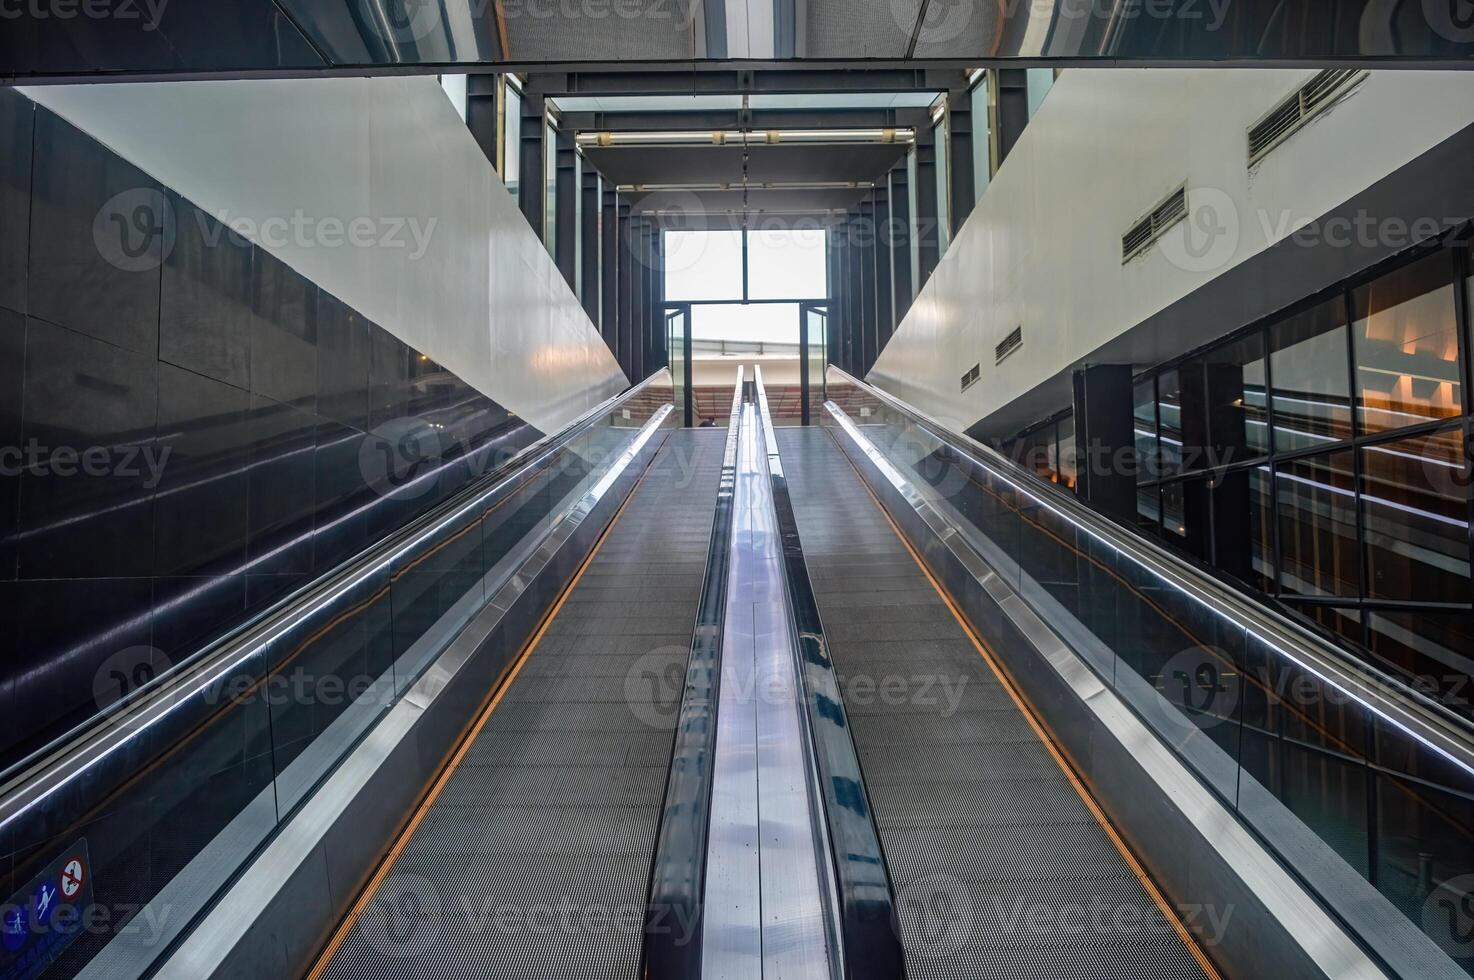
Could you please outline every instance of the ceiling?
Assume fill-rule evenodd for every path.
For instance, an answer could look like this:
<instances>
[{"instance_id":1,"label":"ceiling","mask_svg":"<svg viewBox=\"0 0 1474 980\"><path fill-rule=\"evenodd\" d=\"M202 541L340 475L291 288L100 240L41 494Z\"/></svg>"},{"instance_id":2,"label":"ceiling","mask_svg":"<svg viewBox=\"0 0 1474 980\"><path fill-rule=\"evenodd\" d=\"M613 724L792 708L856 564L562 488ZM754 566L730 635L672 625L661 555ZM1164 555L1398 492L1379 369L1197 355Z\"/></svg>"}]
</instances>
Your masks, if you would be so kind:
<instances>
[{"instance_id":1,"label":"ceiling","mask_svg":"<svg viewBox=\"0 0 1474 980\"><path fill-rule=\"evenodd\" d=\"M805 66L929 64L957 67L1055 65L1384 67L1390 64L1429 67L1474 67L1474 38L1456 1L1318 0L1299 4L1278 0L1159 0L1149 3L1054 0L1002 3L979 0L181 0L173 3L118 4L118 17L46 16L17 8L0 33L0 80L121 80L185 75L190 77L512 70L545 70L552 67L723 69L733 64Z\"/></svg>"}]
</instances>

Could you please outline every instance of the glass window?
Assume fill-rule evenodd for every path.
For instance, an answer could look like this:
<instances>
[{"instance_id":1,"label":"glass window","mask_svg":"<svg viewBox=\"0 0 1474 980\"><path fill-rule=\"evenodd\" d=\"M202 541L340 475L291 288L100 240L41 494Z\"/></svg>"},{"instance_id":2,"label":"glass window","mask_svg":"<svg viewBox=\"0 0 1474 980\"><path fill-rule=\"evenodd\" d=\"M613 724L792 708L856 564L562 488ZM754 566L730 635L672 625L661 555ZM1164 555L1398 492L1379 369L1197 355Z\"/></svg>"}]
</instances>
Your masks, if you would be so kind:
<instances>
[{"instance_id":1,"label":"glass window","mask_svg":"<svg viewBox=\"0 0 1474 980\"><path fill-rule=\"evenodd\" d=\"M749 232L747 245L749 298L766 300L777 299L822 299L827 293L827 271L826 267L827 239L825 230L821 228L753 230Z\"/></svg>"},{"instance_id":2,"label":"glass window","mask_svg":"<svg viewBox=\"0 0 1474 980\"><path fill-rule=\"evenodd\" d=\"M1363 448L1361 488L1368 576L1368 595L1375 598L1457 603L1471 602L1466 457L1462 430L1452 430Z\"/></svg>"},{"instance_id":3,"label":"glass window","mask_svg":"<svg viewBox=\"0 0 1474 980\"><path fill-rule=\"evenodd\" d=\"M1350 415L1348 335L1343 302L1337 298L1274 326L1271 330L1271 377L1273 385L1274 447L1278 453L1346 439L1351 435Z\"/></svg>"},{"instance_id":4,"label":"glass window","mask_svg":"<svg viewBox=\"0 0 1474 980\"><path fill-rule=\"evenodd\" d=\"M545 199L544 222L544 242L549 253L556 257L557 253L557 132L550 119L545 123L544 140L544 179Z\"/></svg>"},{"instance_id":5,"label":"glass window","mask_svg":"<svg viewBox=\"0 0 1474 980\"><path fill-rule=\"evenodd\" d=\"M1160 372L1157 378L1158 393L1159 445L1160 475L1169 476L1182 472L1183 441L1182 436L1181 380L1177 369Z\"/></svg>"},{"instance_id":6,"label":"glass window","mask_svg":"<svg viewBox=\"0 0 1474 980\"><path fill-rule=\"evenodd\" d=\"M980 200L991 178L991 142L988 74L984 72L971 93L971 137L975 200Z\"/></svg>"},{"instance_id":7,"label":"glass window","mask_svg":"<svg viewBox=\"0 0 1474 980\"><path fill-rule=\"evenodd\" d=\"M1267 464L1231 471L1218 477L1213 493L1213 508L1217 519L1214 530L1214 563L1224 572L1261 591L1272 591L1274 581L1271 481L1271 473Z\"/></svg>"},{"instance_id":8,"label":"glass window","mask_svg":"<svg viewBox=\"0 0 1474 980\"><path fill-rule=\"evenodd\" d=\"M1434 613L1420 611L1371 611L1368 616L1367 644L1374 654L1419 689L1467 717L1474 717L1474 683L1469 679L1474 667L1470 654L1474 647L1474 612Z\"/></svg>"},{"instance_id":9,"label":"glass window","mask_svg":"<svg viewBox=\"0 0 1474 980\"><path fill-rule=\"evenodd\" d=\"M1345 450L1279 464L1277 476L1277 504L1282 562L1280 570L1280 588L1284 593L1312 596L1358 596L1360 592L1353 459L1351 451Z\"/></svg>"},{"instance_id":10,"label":"glass window","mask_svg":"<svg viewBox=\"0 0 1474 980\"><path fill-rule=\"evenodd\" d=\"M742 233L739 229L713 231L664 231L665 299L669 301L742 300Z\"/></svg>"},{"instance_id":11,"label":"glass window","mask_svg":"<svg viewBox=\"0 0 1474 980\"><path fill-rule=\"evenodd\" d=\"M1207 429L1216 458L1209 461L1211 466L1230 465L1266 455L1269 450L1267 411L1266 366L1263 334L1258 332L1212 352L1205 359L1205 386Z\"/></svg>"},{"instance_id":12,"label":"glass window","mask_svg":"<svg viewBox=\"0 0 1474 980\"><path fill-rule=\"evenodd\" d=\"M1206 439L1203 411L1203 367L1201 361L1191 361L1175 369L1162 372L1158 377L1158 412L1161 468L1163 477L1205 468L1208 462L1203 449Z\"/></svg>"},{"instance_id":13,"label":"glass window","mask_svg":"<svg viewBox=\"0 0 1474 980\"><path fill-rule=\"evenodd\" d=\"M1357 365L1358 418L1363 432L1378 432L1455 416L1461 413L1462 402L1452 261L1449 253L1441 251L1353 291L1354 341Z\"/></svg>"},{"instance_id":14,"label":"glass window","mask_svg":"<svg viewBox=\"0 0 1474 980\"><path fill-rule=\"evenodd\" d=\"M1137 488L1137 527L1143 534L1156 535L1160 529L1161 517L1160 492L1157 484Z\"/></svg>"},{"instance_id":15,"label":"glass window","mask_svg":"<svg viewBox=\"0 0 1474 980\"><path fill-rule=\"evenodd\" d=\"M467 98L468 76L464 74L442 74L440 78L441 86L464 123L467 115Z\"/></svg>"},{"instance_id":16,"label":"glass window","mask_svg":"<svg viewBox=\"0 0 1474 980\"><path fill-rule=\"evenodd\" d=\"M725 350L730 353L764 352L791 355L796 359L799 352L799 306L795 304L724 304L698 304L692 306L692 327L693 349L702 354ZM796 377L798 369L796 360L791 369Z\"/></svg>"},{"instance_id":17,"label":"glass window","mask_svg":"<svg viewBox=\"0 0 1474 980\"><path fill-rule=\"evenodd\" d=\"M1212 562L1210 543L1211 533L1209 502L1209 485L1207 477L1194 477L1162 485L1162 511L1161 520L1164 536L1168 542L1205 562Z\"/></svg>"},{"instance_id":18,"label":"glass window","mask_svg":"<svg viewBox=\"0 0 1474 980\"><path fill-rule=\"evenodd\" d=\"M1359 608L1292 604L1300 614L1329 633L1359 645L1363 644L1363 633L1361 621L1361 612Z\"/></svg>"},{"instance_id":19,"label":"glass window","mask_svg":"<svg viewBox=\"0 0 1474 980\"><path fill-rule=\"evenodd\" d=\"M522 100L520 90L509 80L506 84L503 149L503 182L515 200L519 190L520 180L521 145L521 122Z\"/></svg>"},{"instance_id":20,"label":"glass window","mask_svg":"<svg viewBox=\"0 0 1474 980\"><path fill-rule=\"evenodd\" d=\"M1065 416L1058 422L1058 454L1061 485L1072 491L1077 491L1078 475L1078 462L1076 449L1075 426L1073 416Z\"/></svg>"},{"instance_id":21,"label":"glass window","mask_svg":"<svg viewBox=\"0 0 1474 980\"><path fill-rule=\"evenodd\" d=\"M936 204L938 252L938 260L946 254L951 240L951 222L950 189L951 178L950 155L950 117L944 110L937 119L934 132Z\"/></svg>"},{"instance_id":22,"label":"glass window","mask_svg":"<svg viewBox=\"0 0 1474 980\"><path fill-rule=\"evenodd\" d=\"M1035 68L1026 70L1026 84L1028 103L1028 116L1030 120L1035 116L1055 81L1055 73L1053 68Z\"/></svg>"},{"instance_id":23,"label":"glass window","mask_svg":"<svg viewBox=\"0 0 1474 980\"><path fill-rule=\"evenodd\" d=\"M1134 425L1137 461L1137 482L1156 479L1160 474L1156 413L1155 379L1149 379L1135 385L1134 404Z\"/></svg>"},{"instance_id":24,"label":"glass window","mask_svg":"<svg viewBox=\"0 0 1474 980\"><path fill-rule=\"evenodd\" d=\"M1052 425L1039 429L1020 440L1023 453L1021 463L1040 478L1054 483L1057 476L1055 430Z\"/></svg>"}]
</instances>

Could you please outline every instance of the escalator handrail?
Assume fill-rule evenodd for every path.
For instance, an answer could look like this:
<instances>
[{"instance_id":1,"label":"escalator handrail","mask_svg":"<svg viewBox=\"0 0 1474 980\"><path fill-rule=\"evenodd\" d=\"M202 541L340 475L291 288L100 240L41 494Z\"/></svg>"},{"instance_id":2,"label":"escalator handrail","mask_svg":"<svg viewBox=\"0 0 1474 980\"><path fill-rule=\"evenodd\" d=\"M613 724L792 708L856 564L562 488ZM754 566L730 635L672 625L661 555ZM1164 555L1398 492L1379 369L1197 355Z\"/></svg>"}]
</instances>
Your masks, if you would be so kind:
<instances>
[{"instance_id":1,"label":"escalator handrail","mask_svg":"<svg viewBox=\"0 0 1474 980\"><path fill-rule=\"evenodd\" d=\"M68 733L15 764L0 789L0 830L91 770L149 729L183 699L178 689L191 684L207 685L228 676L292 621L302 618L327 598L340 593L433 536L445 524L493 495L510 493L599 421L669 375L663 370L592 408L555 433L544 436L399 530L258 613Z\"/></svg>"},{"instance_id":2,"label":"escalator handrail","mask_svg":"<svg viewBox=\"0 0 1474 980\"><path fill-rule=\"evenodd\" d=\"M1349 697L1464 771L1474 775L1474 726L1451 710L1392 675L1360 661L1349 652L1324 639L1278 610L1234 589L1164 547L1120 526L989 446L951 430L911 405L831 365L828 370L847 384L893 408L950 449L1138 565L1209 610L1240 626L1276 653ZM843 414L844 408L831 400L827 403Z\"/></svg>"},{"instance_id":3,"label":"escalator handrail","mask_svg":"<svg viewBox=\"0 0 1474 980\"><path fill-rule=\"evenodd\" d=\"M907 976L895 892L842 696L800 540L794 508L777 443L759 365L756 369L755 390L764 432L773 504L782 546L782 561L799 656L807 727L813 751L836 891L844 969L846 980L891 980Z\"/></svg>"},{"instance_id":4,"label":"escalator handrail","mask_svg":"<svg viewBox=\"0 0 1474 980\"><path fill-rule=\"evenodd\" d=\"M722 672L723 635L730 568L730 543L734 519L739 427L741 423L745 368L739 366L733 395L701 594L689 655L647 890L648 899L642 942L640 976L649 980L680 980L701 975L703 910L716 748L719 680Z\"/></svg>"}]
</instances>

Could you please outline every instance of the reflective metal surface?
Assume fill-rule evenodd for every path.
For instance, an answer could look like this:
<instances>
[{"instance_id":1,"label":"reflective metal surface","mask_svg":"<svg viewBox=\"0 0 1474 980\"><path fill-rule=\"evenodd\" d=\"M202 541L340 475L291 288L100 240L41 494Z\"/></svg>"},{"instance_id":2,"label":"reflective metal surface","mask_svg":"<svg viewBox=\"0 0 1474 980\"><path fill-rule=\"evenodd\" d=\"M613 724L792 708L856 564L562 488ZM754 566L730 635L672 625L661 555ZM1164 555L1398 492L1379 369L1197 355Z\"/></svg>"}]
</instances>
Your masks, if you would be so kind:
<instances>
[{"instance_id":1,"label":"reflective metal surface","mask_svg":"<svg viewBox=\"0 0 1474 980\"><path fill-rule=\"evenodd\" d=\"M782 565L783 554L772 503L765 445L756 404L742 405L729 586L724 634L703 939L702 975L728 978L837 977L840 951L833 946L834 902L827 842L817 834L823 805L815 797L811 750Z\"/></svg>"},{"instance_id":2,"label":"reflective metal surface","mask_svg":"<svg viewBox=\"0 0 1474 980\"><path fill-rule=\"evenodd\" d=\"M1275 63L1401 60L1420 64L1464 62L1474 44L1465 10L1445 0L1410 5L1357 0L1286 7L1270 0L1165 0L1151 5L1114 0L1063 0L998 6L977 2L949 4L894 0L818 0L786 7L782 17L762 3L658 0L621 4L388 0L227 0L218 4L184 0L173 4L140 4L128 17L19 17L10 21L0 47L0 76L41 77L387 70L437 71L448 66L687 62L709 59L901 62L922 59L984 63L1027 58L1030 63L1099 61L1156 64Z\"/></svg>"},{"instance_id":3,"label":"reflective metal surface","mask_svg":"<svg viewBox=\"0 0 1474 980\"><path fill-rule=\"evenodd\" d=\"M642 974L654 980L677 980L700 973L703 954L703 929L677 929L676 923L701 924L708 890L724 886L710 881L707 862L714 811L737 812L754 802L738 796L717 798L712 776L716 763L718 695L727 639L724 625L731 570L730 557L744 370L739 366L733 392L699 608L679 705L679 716L661 819L654 850L642 952Z\"/></svg>"},{"instance_id":4,"label":"reflective metal surface","mask_svg":"<svg viewBox=\"0 0 1474 980\"><path fill-rule=\"evenodd\" d=\"M760 366L756 368L755 388L764 426L764 439L775 519L782 548L782 564L798 650L805 741L813 746L816 806L812 818L816 834L830 857L829 874L834 892L830 946L842 952L843 974L851 980L904 977L906 968L892 880L882 848L835 665L831 657L802 545L787 476L773 425Z\"/></svg>"}]
</instances>

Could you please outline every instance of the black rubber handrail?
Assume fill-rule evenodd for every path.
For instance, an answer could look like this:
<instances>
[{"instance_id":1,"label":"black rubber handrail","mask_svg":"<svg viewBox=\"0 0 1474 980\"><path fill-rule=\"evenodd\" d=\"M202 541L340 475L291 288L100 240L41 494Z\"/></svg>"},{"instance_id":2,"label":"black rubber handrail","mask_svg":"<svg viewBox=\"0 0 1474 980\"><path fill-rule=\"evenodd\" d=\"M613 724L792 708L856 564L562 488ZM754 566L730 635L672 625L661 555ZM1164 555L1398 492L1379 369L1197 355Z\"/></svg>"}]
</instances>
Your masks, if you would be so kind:
<instances>
[{"instance_id":1,"label":"black rubber handrail","mask_svg":"<svg viewBox=\"0 0 1474 980\"><path fill-rule=\"evenodd\" d=\"M738 368L702 590L697 613L651 869L643 937L641 976L650 980L688 980L701 976L702 948L702 920L717 732L718 695L722 661L723 630L730 568L729 545L733 528L739 427L742 416L744 369Z\"/></svg>"},{"instance_id":2,"label":"black rubber handrail","mask_svg":"<svg viewBox=\"0 0 1474 980\"><path fill-rule=\"evenodd\" d=\"M804 687L804 698L817 768L838 899L845 980L893 980L907 975L894 890L832 659L802 548L792 501L772 425L760 369L756 367L756 396L764 428L773 503L782 545L784 574L795 627Z\"/></svg>"}]
</instances>

